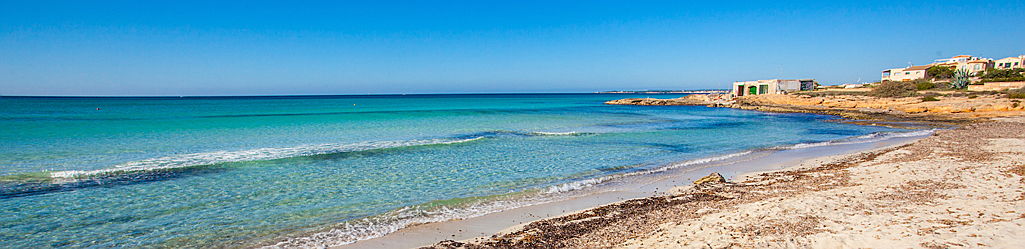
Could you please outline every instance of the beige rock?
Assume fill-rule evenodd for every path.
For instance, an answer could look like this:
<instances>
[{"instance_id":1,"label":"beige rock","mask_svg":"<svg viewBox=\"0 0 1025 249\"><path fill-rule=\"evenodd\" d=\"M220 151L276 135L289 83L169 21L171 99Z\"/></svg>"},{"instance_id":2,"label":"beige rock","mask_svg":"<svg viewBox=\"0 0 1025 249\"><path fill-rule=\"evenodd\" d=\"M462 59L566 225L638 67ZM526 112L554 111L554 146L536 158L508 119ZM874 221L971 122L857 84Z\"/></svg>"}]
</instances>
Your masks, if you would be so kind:
<instances>
[{"instance_id":1,"label":"beige rock","mask_svg":"<svg viewBox=\"0 0 1025 249\"><path fill-rule=\"evenodd\" d=\"M718 173L713 172L709 175L701 178L695 181L694 184L696 185L700 185L708 183L708 184L721 183L725 183L726 181L727 180Z\"/></svg>"}]
</instances>

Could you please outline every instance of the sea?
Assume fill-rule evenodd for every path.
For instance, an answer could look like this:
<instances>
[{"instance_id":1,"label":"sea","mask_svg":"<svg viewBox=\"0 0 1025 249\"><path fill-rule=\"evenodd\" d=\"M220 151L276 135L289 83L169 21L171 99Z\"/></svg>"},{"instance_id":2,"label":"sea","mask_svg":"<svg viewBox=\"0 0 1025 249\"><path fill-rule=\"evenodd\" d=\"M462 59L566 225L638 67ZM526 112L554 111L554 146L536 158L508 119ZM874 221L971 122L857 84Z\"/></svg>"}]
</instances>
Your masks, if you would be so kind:
<instances>
[{"instance_id":1,"label":"sea","mask_svg":"<svg viewBox=\"0 0 1025 249\"><path fill-rule=\"evenodd\" d=\"M465 218L565 198L614 178L642 174L656 174L670 167L689 167L688 162L707 162L745 155L753 151L775 150L862 141L911 134L918 131L838 122L838 117L812 114L784 114L699 106L636 106L604 105L607 100L640 97L674 98L684 95L654 94L429 94L421 95L268 96L234 97L0 97L0 248L258 247L317 235L338 245L379 237L411 225Z\"/></svg>"}]
</instances>

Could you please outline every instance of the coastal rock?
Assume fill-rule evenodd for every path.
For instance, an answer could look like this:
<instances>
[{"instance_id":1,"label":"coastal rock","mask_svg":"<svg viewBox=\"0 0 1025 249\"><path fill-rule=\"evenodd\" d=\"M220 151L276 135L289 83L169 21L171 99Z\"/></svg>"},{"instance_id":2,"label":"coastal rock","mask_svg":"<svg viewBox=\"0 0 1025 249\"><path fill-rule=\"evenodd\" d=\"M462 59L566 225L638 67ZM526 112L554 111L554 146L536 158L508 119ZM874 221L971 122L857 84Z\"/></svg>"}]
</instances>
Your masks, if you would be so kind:
<instances>
[{"instance_id":1,"label":"coastal rock","mask_svg":"<svg viewBox=\"0 0 1025 249\"><path fill-rule=\"evenodd\" d=\"M720 94L694 94L672 99L640 98L631 98L607 101L605 104L614 105L644 105L648 106L667 105L699 105L704 106L713 105L717 106L724 105L729 100L727 95Z\"/></svg>"},{"instance_id":2,"label":"coastal rock","mask_svg":"<svg viewBox=\"0 0 1025 249\"><path fill-rule=\"evenodd\" d=\"M718 173L713 172L709 175L701 178L695 181L694 184L697 185L708 184L723 183L727 182L725 178L723 177Z\"/></svg>"}]
</instances>

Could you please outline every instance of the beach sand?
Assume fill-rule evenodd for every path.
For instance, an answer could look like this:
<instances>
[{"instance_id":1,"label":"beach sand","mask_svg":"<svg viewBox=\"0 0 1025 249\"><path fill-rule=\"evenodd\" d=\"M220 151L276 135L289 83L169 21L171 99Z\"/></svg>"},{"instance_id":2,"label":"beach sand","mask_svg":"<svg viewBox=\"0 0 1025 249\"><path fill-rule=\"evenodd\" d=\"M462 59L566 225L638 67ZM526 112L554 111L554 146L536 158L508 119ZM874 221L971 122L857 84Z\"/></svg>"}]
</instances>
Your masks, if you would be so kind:
<instances>
[{"instance_id":1,"label":"beach sand","mask_svg":"<svg viewBox=\"0 0 1025 249\"><path fill-rule=\"evenodd\" d=\"M613 180L604 184L587 188L583 194L577 194L573 197L536 205L527 206L471 218L424 224L408 227L384 236L336 247L341 249L366 248L413 248L433 244L443 240L452 240L476 242L483 242L491 238L492 234L505 234L513 232L532 222L542 219L567 215L596 207L626 200L666 195L670 194L670 190L689 185L695 180L713 172L718 172L730 179L737 179L750 172L757 172L779 170L810 160L825 160L829 156L846 155L857 152L906 144L928 135L924 134L918 136L904 137L893 137L865 142L832 144L824 146L812 146L795 149L756 151L727 159L670 169L660 173L634 176ZM292 245L303 247L315 247L327 241L312 240L306 243Z\"/></svg>"},{"instance_id":2,"label":"beach sand","mask_svg":"<svg viewBox=\"0 0 1025 249\"><path fill-rule=\"evenodd\" d=\"M433 248L739 248L789 247L836 248L923 248L978 247L1014 248L1025 244L1025 127L1025 118L1003 118L942 131L911 143L850 154L815 158L791 165L788 169L745 175L732 182L675 188L668 193L618 202L553 218L544 219L509 229L487 238L459 241L448 240L435 244Z\"/></svg>"}]
</instances>

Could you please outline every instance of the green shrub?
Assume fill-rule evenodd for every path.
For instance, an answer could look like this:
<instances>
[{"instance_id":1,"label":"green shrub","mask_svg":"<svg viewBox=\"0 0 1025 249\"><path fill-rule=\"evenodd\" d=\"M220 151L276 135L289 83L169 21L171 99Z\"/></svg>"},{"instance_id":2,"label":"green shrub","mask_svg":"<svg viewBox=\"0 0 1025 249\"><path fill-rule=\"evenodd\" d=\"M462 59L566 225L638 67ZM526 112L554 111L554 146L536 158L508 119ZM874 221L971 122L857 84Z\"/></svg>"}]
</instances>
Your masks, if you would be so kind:
<instances>
[{"instance_id":1,"label":"green shrub","mask_svg":"<svg viewBox=\"0 0 1025 249\"><path fill-rule=\"evenodd\" d=\"M1017 89L1010 90L1007 92L1007 96L1008 98L1017 99L1025 99L1025 88L1021 88Z\"/></svg>"},{"instance_id":2,"label":"green shrub","mask_svg":"<svg viewBox=\"0 0 1025 249\"><path fill-rule=\"evenodd\" d=\"M982 83L989 82L1006 82L1025 81L1025 75L1023 75L1024 69L1020 68L1012 69L999 69L991 68L981 73L979 77Z\"/></svg>"},{"instance_id":3,"label":"green shrub","mask_svg":"<svg viewBox=\"0 0 1025 249\"><path fill-rule=\"evenodd\" d=\"M959 70L955 70L951 81L949 84L952 89L965 89L970 82L970 77L973 75L965 69L961 69Z\"/></svg>"},{"instance_id":4,"label":"green shrub","mask_svg":"<svg viewBox=\"0 0 1025 249\"><path fill-rule=\"evenodd\" d=\"M933 83L926 80L919 80L914 82L915 85L917 90L926 90L936 88L936 85Z\"/></svg>"},{"instance_id":5,"label":"green shrub","mask_svg":"<svg viewBox=\"0 0 1025 249\"><path fill-rule=\"evenodd\" d=\"M948 79L952 78L954 73L954 69L952 67L946 66L932 66L927 69L927 74L935 78L940 79Z\"/></svg>"},{"instance_id":6,"label":"green shrub","mask_svg":"<svg viewBox=\"0 0 1025 249\"><path fill-rule=\"evenodd\" d=\"M880 97L910 97L915 95L917 89L915 85L908 82L885 81L880 83L874 88L870 91L870 95Z\"/></svg>"},{"instance_id":7,"label":"green shrub","mask_svg":"<svg viewBox=\"0 0 1025 249\"><path fill-rule=\"evenodd\" d=\"M921 98L922 101L939 101L939 99L938 99L934 96L926 96Z\"/></svg>"},{"instance_id":8,"label":"green shrub","mask_svg":"<svg viewBox=\"0 0 1025 249\"><path fill-rule=\"evenodd\" d=\"M994 82L1014 82L1025 81L1025 77L1014 77L1010 78L993 78L983 79L979 81L979 84L983 83Z\"/></svg>"}]
</instances>

